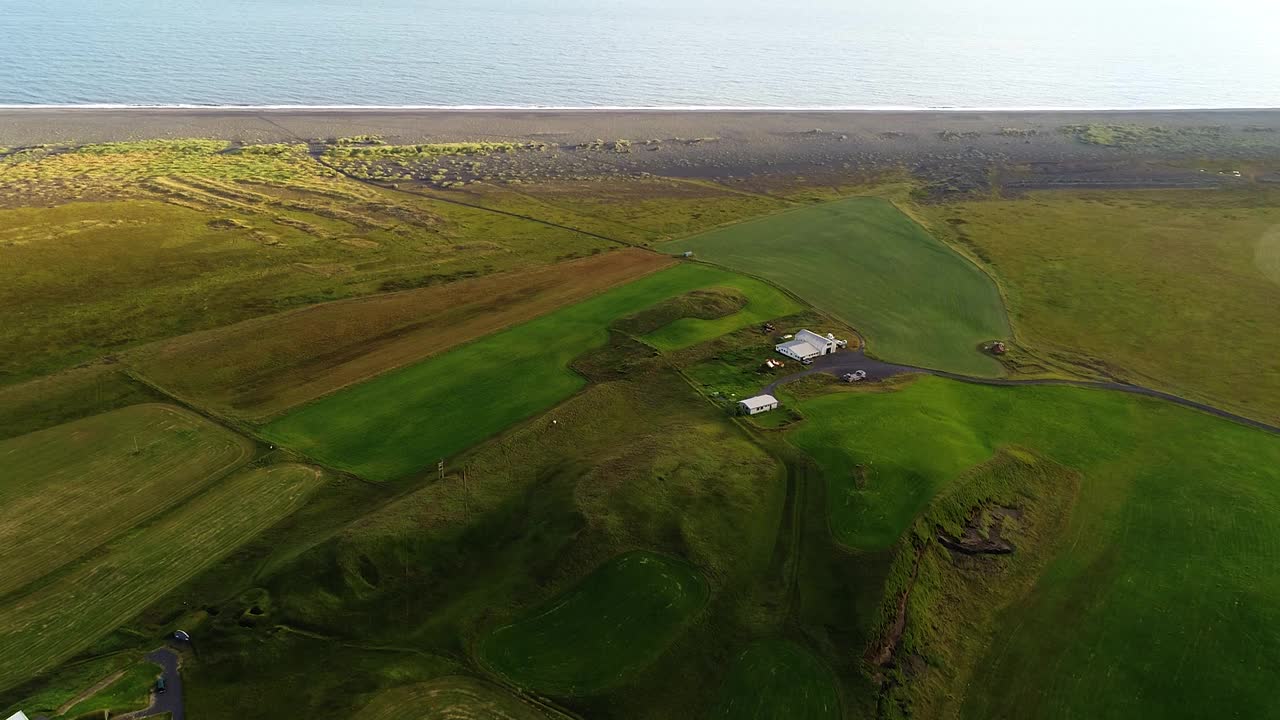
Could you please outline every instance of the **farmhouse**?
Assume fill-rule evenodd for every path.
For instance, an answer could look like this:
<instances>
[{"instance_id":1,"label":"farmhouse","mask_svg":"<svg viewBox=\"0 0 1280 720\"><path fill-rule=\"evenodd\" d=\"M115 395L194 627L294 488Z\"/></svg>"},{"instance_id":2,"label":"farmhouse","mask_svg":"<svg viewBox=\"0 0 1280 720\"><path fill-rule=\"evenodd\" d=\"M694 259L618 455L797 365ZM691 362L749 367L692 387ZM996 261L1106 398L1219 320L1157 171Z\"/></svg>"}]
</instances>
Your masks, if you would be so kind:
<instances>
[{"instance_id":1,"label":"farmhouse","mask_svg":"<svg viewBox=\"0 0 1280 720\"><path fill-rule=\"evenodd\" d=\"M847 341L836 339L832 334L828 334L824 337L816 333L806 330L799 330L793 339L775 346L777 352L800 361L810 360L816 357L833 353L839 348L847 347Z\"/></svg>"},{"instance_id":2,"label":"farmhouse","mask_svg":"<svg viewBox=\"0 0 1280 720\"><path fill-rule=\"evenodd\" d=\"M772 395L765 394L744 399L738 403L738 408L743 414L752 415L758 414L776 409L779 405L778 400Z\"/></svg>"}]
</instances>

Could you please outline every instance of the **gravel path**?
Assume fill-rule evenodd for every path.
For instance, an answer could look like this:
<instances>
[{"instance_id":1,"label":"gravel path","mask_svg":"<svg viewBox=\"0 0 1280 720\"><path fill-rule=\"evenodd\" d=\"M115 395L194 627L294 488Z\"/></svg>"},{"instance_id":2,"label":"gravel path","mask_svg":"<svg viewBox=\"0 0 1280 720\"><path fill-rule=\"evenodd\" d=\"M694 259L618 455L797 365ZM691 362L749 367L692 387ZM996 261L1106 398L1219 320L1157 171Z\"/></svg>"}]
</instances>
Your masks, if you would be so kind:
<instances>
[{"instance_id":1,"label":"gravel path","mask_svg":"<svg viewBox=\"0 0 1280 720\"><path fill-rule=\"evenodd\" d=\"M859 349L816 358L813 364L803 371L777 379L763 389L761 393L774 394L777 388L800 378L819 373L831 374L837 377L858 370L866 371L868 377L862 382L882 380L895 375L914 373L922 373L968 383L998 386L1020 386L1053 385L1112 390L1156 398L1191 408L1247 426L1280 435L1280 427L1229 412L1216 407L1164 392L1140 386L1116 382L1048 379L1030 379L1020 380L979 378L926 368L888 363L868 357Z\"/></svg>"}]
</instances>

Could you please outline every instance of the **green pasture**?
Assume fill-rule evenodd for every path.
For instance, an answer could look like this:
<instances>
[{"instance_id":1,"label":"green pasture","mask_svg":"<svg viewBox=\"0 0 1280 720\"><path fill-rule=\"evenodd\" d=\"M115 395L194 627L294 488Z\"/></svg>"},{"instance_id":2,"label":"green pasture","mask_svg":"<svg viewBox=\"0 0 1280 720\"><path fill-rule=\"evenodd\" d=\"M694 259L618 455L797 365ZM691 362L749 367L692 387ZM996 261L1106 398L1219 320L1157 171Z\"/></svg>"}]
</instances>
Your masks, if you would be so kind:
<instances>
[{"instance_id":1,"label":"green pasture","mask_svg":"<svg viewBox=\"0 0 1280 720\"><path fill-rule=\"evenodd\" d=\"M0 602L0 655L8 659L0 668L0 690L11 687L78 653L300 506L323 479L319 470L301 465L286 464L242 470L147 525L115 538L97 553L27 592L6 595Z\"/></svg>"},{"instance_id":2,"label":"green pasture","mask_svg":"<svg viewBox=\"0 0 1280 720\"><path fill-rule=\"evenodd\" d=\"M942 488L1007 445L1024 446L1083 474L1081 492L1061 546L1033 590L998 619L1004 631L979 666L968 697L968 717L1205 717L1231 706L1243 717L1263 717L1275 706L1269 685L1260 680L1280 672L1280 645L1261 629L1280 625L1280 576L1273 572L1280 557L1280 438L1166 402L1112 391L1059 387L999 388L924 377L894 393L841 392L798 402L807 421L790 433L791 440L819 462L829 482L830 529L841 542L865 550L889 547Z\"/></svg>"},{"instance_id":3,"label":"green pasture","mask_svg":"<svg viewBox=\"0 0 1280 720\"><path fill-rule=\"evenodd\" d=\"M858 328L868 338L868 351L887 360L973 375L998 376L1002 370L996 361L979 353L978 345L985 340L1008 337L1010 332L996 284L978 268L942 243L884 199L860 197L799 209L719 229L660 246L671 253L690 250L703 259L771 280L817 307Z\"/></svg>"},{"instance_id":4,"label":"green pasture","mask_svg":"<svg viewBox=\"0 0 1280 720\"><path fill-rule=\"evenodd\" d=\"M749 297L745 310L718 320L678 323L680 329L672 335L655 335L665 346L696 342L755 322L760 315L785 307L775 289L714 267L686 263L639 279L587 300L331 395L264 426L263 434L279 444L294 448L329 464L379 481L399 478L432 465L558 403L582 388L586 381L567 367L574 358L605 343L609 324L656 303L699 288L726 285L742 289Z\"/></svg>"},{"instance_id":5,"label":"green pasture","mask_svg":"<svg viewBox=\"0 0 1280 720\"><path fill-rule=\"evenodd\" d=\"M254 446L245 439L194 414L171 405L135 405L1 441L0 454L5 469L0 478L0 503L6 517L0 524L0 596L11 593L75 561L118 536L207 488L218 476L251 459Z\"/></svg>"},{"instance_id":6,"label":"green pasture","mask_svg":"<svg viewBox=\"0 0 1280 720\"><path fill-rule=\"evenodd\" d=\"M984 200L922 207L932 224L986 260L1001 278L1019 341L1054 358L1219 406L1280 425L1280 213L1280 189L1261 187L1213 190L1047 191L1016 199Z\"/></svg>"},{"instance_id":7,"label":"green pasture","mask_svg":"<svg viewBox=\"0 0 1280 720\"><path fill-rule=\"evenodd\" d=\"M714 720L839 720L843 717L839 697L831 670L805 649L789 641L769 640L752 644L734 659L727 679L720 692L720 699L710 717Z\"/></svg>"},{"instance_id":8,"label":"green pasture","mask_svg":"<svg viewBox=\"0 0 1280 720\"><path fill-rule=\"evenodd\" d=\"M706 582L693 567L677 559L638 550L618 557L601 567L570 591L556 598L536 613L496 629L481 642L480 653L486 664L519 686L561 696L591 695L608 689L657 660L704 605L710 592Z\"/></svg>"},{"instance_id":9,"label":"green pasture","mask_svg":"<svg viewBox=\"0 0 1280 720\"><path fill-rule=\"evenodd\" d=\"M143 710L149 705L151 690L162 672L159 666L150 662L140 662L124 670L121 676L99 691L68 709L61 717L70 720L89 717L112 717L134 711Z\"/></svg>"}]
</instances>

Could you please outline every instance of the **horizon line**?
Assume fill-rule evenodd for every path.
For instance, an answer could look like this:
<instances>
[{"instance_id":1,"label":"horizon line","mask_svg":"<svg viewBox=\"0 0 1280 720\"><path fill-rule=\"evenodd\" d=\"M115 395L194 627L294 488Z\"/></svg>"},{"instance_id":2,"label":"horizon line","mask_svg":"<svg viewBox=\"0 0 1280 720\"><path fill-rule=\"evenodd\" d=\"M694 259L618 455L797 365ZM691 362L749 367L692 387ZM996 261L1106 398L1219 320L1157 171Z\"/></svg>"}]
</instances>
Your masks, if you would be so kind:
<instances>
[{"instance_id":1,"label":"horizon line","mask_svg":"<svg viewBox=\"0 0 1280 720\"><path fill-rule=\"evenodd\" d=\"M66 104L14 104L0 103L0 110L195 110L255 112L260 111L477 111L608 112L958 112L1169 112L1192 111L1280 111L1280 106L1250 106L1230 107L1201 105L1167 106L915 106L907 105L825 105L803 106L733 105L577 105L449 105L269 104L262 105L230 104L225 105L185 103L160 104L96 103Z\"/></svg>"}]
</instances>

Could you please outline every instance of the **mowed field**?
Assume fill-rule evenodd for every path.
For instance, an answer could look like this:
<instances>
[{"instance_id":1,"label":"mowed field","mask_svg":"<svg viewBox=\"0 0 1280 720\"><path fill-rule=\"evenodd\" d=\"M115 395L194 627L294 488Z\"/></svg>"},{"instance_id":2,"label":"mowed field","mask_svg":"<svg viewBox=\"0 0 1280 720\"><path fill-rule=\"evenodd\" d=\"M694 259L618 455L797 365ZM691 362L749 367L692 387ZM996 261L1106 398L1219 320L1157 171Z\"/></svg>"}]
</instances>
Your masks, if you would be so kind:
<instances>
[{"instance_id":1,"label":"mowed field","mask_svg":"<svg viewBox=\"0 0 1280 720\"><path fill-rule=\"evenodd\" d=\"M551 720L564 717L515 696L498 686L468 676L449 676L422 683L399 687L380 693L356 715L361 720Z\"/></svg>"},{"instance_id":2,"label":"mowed field","mask_svg":"<svg viewBox=\"0 0 1280 720\"><path fill-rule=\"evenodd\" d=\"M0 667L0 690L17 684L76 654L291 512L297 509L324 480L321 471L304 465L286 464L241 470L154 521L115 538L100 551L29 591L0 598L0 654L8 660Z\"/></svg>"},{"instance_id":3,"label":"mowed field","mask_svg":"<svg viewBox=\"0 0 1280 720\"><path fill-rule=\"evenodd\" d=\"M260 318L139 348L128 356L128 362L147 379L185 399L230 416L259 423L296 406L387 371L422 360L501 329L527 321L672 264L673 260L646 251L625 249L562 263L454 282L450 284L322 304Z\"/></svg>"},{"instance_id":4,"label":"mowed field","mask_svg":"<svg viewBox=\"0 0 1280 720\"><path fill-rule=\"evenodd\" d=\"M30 583L78 559L109 540L205 489L212 481L252 457L253 443L176 406L151 404L132 406L0 442L0 463L5 469L0 484L0 506L5 509L0 521L0 597L9 596Z\"/></svg>"},{"instance_id":5,"label":"mowed field","mask_svg":"<svg viewBox=\"0 0 1280 720\"><path fill-rule=\"evenodd\" d=\"M839 697L831 670L804 648L785 640L767 640L754 643L738 655L734 660L717 705L710 717L716 720L839 720L843 716Z\"/></svg>"},{"instance_id":6,"label":"mowed field","mask_svg":"<svg viewBox=\"0 0 1280 720\"><path fill-rule=\"evenodd\" d=\"M553 406L583 387L585 379L567 367L574 358L605 343L609 324L661 301L702 287L735 286L747 294L748 306L728 318L692 325L681 339L692 343L756 321L754 297L759 296L765 304L776 302L777 291L759 282L710 266L688 262L648 276L521 325L485 337L440 355L323 398L263 426L263 435L282 445L296 449L329 464L375 480L391 480L422 469L480 442L512 424Z\"/></svg>"},{"instance_id":7,"label":"mowed field","mask_svg":"<svg viewBox=\"0 0 1280 720\"><path fill-rule=\"evenodd\" d=\"M946 246L887 201L879 198L859 197L799 209L727 227L659 246L667 252L694 251L700 258L769 279L808 302L859 329L868 339L868 351L886 360L980 376L1001 375L1000 364L979 352L978 345L986 340L1008 337L1010 332L997 287L979 268Z\"/></svg>"},{"instance_id":8,"label":"mowed field","mask_svg":"<svg viewBox=\"0 0 1280 720\"><path fill-rule=\"evenodd\" d=\"M679 559L647 552L632 552L613 559L587 577L582 583L535 613L497 629L481 642L479 653L485 664L520 687L561 696L589 695L608 689L656 660L701 609L709 596L709 586L693 567Z\"/></svg>"},{"instance_id":9,"label":"mowed field","mask_svg":"<svg viewBox=\"0 0 1280 720\"><path fill-rule=\"evenodd\" d=\"M924 377L893 393L839 392L799 402L807 421L789 433L791 440L819 461L829 482L830 526L838 539L859 550L889 547L936 492L1007 445L1021 445L1082 473L1081 489L1058 553L1048 564L1033 590L999 619L999 639L980 663L966 701L965 717L1206 717L1228 706L1241 717L1266 717L1276 707L1268 679L1280 672L1280 647L1266 630L1280 624L1280 540L1280 438L1168 403L1116 392L1060 387L999 388ZM866 489L856 487L855 467L864 466Z\"/></svg>"},{"instance_id":10,"label":"mowed field","mask_svg":"<svg viewBox=\"0 0 1280 720\"><path fill-rule=\"evenodd\" d=\"M1159 388L1280 425L1280 189L1081 191L1032 192L1020 199L933 205L922 208L934 227L951 234L986 259L1002 282L1019 341L1063 359L1104 368L1129 381Z\"/></svg>"}]
</instances>

